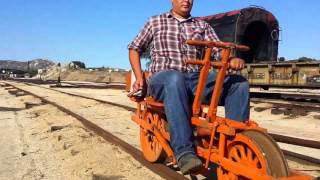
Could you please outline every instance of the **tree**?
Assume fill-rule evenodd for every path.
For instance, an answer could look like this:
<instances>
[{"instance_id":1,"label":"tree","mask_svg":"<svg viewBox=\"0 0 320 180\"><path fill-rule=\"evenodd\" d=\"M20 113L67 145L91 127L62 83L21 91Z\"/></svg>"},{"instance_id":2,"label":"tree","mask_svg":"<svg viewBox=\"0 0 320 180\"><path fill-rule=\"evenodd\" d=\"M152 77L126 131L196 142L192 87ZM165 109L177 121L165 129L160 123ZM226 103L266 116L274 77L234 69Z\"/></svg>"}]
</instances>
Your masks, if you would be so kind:
<instances>
[{"instance_id":1,"label":"tree","mask_svg":"<svg viewBox=\"0 0 320 180\"><path fill-rule=\"evenodd\" d=\"M279 60L279 62L284 62L286 60L285 57L280 57Z\"/></svg>"},{"instance_id":2,"label":"tree","mask_svg":"<svg viewBox=\"0 0 320 180\"><path fill-rule=\"evenodd\" d=\"M38 74L38 69L37 69L31 68L33 69L29 69L29 73L30 77L32 77Z\"/></svg>"},{"instance_id":3,"label":"tree","mask_svg":"<svg viewBox=\"0 0 320 180\"><path fill-rule=\"evenodd\" d=\"M73 61L68 65L73 64L74 67L72 68L78 68L85 69L86 67L84 63L80 61Z\"/></svg>"},{"instance_id":4,"label":"tree","mask_svg":"<svg viewBox=\"0 0 320 180\"><path fill-rule=\"evenodd\" d=\"M306 57L301 57L297 59L299 63L300 62L306 62L315 61L317 60L312 58Z\"/></svg>"}]
</instances>

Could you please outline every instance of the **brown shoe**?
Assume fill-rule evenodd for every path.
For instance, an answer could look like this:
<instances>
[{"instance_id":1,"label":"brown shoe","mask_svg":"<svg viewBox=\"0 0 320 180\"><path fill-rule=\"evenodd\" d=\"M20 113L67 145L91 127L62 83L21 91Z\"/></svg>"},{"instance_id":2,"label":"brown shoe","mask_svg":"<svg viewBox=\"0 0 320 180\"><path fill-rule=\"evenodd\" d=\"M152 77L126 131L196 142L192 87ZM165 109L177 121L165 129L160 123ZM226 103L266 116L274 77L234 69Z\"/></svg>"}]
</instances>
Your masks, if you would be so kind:
<instances>
[{"instance_id":1,"label":"brown shoe","mask_svg":"<svg viewBox=\"0 0 320 180\"><path fill-rule=\"evenodd\" d=\"M180 158L178 162L178 167L179 165L180 170L184 175L190 173L195 172L199 170L203 167L202 161L195 155L190 153L189 153L185 155L184 155Z\"/></svg>"}]
</instances>

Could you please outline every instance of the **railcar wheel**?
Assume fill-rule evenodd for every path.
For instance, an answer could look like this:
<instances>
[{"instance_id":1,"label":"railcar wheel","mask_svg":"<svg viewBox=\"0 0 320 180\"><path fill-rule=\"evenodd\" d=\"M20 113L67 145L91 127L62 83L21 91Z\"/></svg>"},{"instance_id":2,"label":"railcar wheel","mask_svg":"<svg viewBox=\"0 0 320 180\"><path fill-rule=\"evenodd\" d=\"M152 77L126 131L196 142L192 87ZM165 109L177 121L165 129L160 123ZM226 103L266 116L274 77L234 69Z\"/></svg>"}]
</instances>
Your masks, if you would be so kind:
<instances>
[{"instance_id":1,"label":"railcar wheel","mask_svg":"<svg viewBox=\"0 0 320 180\"><path fill-rule=\"evenodd\" d=\"M167 156L162 146L153 133L147 130L146 130L141 127L140 130L140 142L143 154L146 159L150 162L156 162L161 163L165 161ZM154 122L153 115L150 113L149 112L146 119L147 123L151 125Z\"/></svg>"},{"instance_id":2,"label":"railcar wheel","mask_svg":"<svg viewBox=\"0 0 320 180\"><path fill-rule=\"evenodd\" d=\"M235 162L240 163L245 166L256 169L262 173L274 177L285 177L289 175L289 169L286 161L282 152L279 147L273 139L268 135L262 132L255 130L248 130L239 134L227 145L226 154L229 159ZM220 167L218 170L218 175L219 179L237 180L240 179L249 179L235 174Z\"/></svg>"}]
</instances>

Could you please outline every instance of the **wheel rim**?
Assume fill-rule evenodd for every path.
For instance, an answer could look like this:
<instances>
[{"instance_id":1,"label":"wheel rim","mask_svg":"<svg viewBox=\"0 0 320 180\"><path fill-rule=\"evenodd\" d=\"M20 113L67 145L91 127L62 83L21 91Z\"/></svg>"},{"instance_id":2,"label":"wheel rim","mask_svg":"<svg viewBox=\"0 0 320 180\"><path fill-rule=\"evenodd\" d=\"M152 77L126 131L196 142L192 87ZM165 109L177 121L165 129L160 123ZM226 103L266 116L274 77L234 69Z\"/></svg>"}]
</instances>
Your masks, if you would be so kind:
<instances>
[{"instance_id":1,"label":"wheel rim","mask_svg":"<svg viewBox=\"0 0 320 180\"><path fill-rule=\"evenodd\" d=\"M233 140L228 141L226 151L226 157L230 160L241 164L255 170L259 171L263 174L277 178L280 177L287 177L289 174L289 169L287 163L281 150L275 141L267 134L263 132L256 130L250 129L237 134ZM238 176L232 172L227 171L220 166L218 169L218 173L219 179L228 179L232 180L236 179L249 179L242 176Z\"/></svg>"},{"instance_id":2,"label":"wheel rim","mask_svg":"<svg viewBox=\"0 0 320 180\"><path fill-rule=\"evenodd\" d=\"M231 147L229 151L229 159L231 159L235 162L237 162L243 164L243 165L258 169L263 172L266 172L266 165L261 163L262 160L259 160L259 158L255 152L248 146L246 144L240 143Z\"/></svg>"},{"instance_id":3,"label":"wheel rim","mask_svg":"<svg viewBox=\"0 0 320 180\"><path fill-rule=\"evenodd\" d=\"M268 174L268 167L267 162L264 158L264 156L260 149L250 140L246 137L240 134L238 134L234 140L227 146L227 155L228 159L234 162L239 163L250 168L253 168L259 171L264 174ZM221 167L218 170L219 179L233 180L244 179L248 179L248 178L234 174L234 173L226 170Z\"/></svg>"},{"instance_id":4,"label":"wheel rim","mask_svg":"<svg viewBox=\"0 0 320 180\"><path fill-rule=\"evenodd\" d=\"M160 143L157 139L152 132L149 131L142 128L140 128L140 141L143 154L146 159L151 162L156 162L161 161L163 160L164 152L163 148ZM149 125L151 125L153 122L153 115L150 113L148 113L146 120Z\"/></svg>"}]
</instances>

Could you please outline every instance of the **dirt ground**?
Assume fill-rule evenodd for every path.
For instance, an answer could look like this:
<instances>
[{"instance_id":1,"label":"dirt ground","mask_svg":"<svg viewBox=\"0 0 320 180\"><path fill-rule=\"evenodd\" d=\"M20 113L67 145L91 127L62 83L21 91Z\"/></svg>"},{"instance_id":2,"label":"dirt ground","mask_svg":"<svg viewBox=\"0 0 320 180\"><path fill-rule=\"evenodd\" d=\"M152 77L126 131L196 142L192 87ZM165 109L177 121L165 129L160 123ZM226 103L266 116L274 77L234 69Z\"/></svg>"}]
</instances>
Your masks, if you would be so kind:
<instances>
[{"instance_id":1,"label":"dirt ground","mask_svg":"<svg viewBox=\"0 0 320 180\"><path fill-rule=\"evenodd\" d=\"M296 137L320 141L320 134L319 130L320 124L320 119L316 118L320 115L319 113L311 112L301 115L290 114L284 115L284 113L277 114L271 113L272 109L270 104L266 103L254 104L256 103L251 103L251 119L259 123L260 126L267 128L269 132L292 136L292 137ZM126 105L135 106L135 104L126 97L127 92L120 90L114 90L110 89L106 90L88 89L85 90L81 89L70 89L61 88L57 90L70 93L77 94L104 100ZM289 158L288 161L291 168L300 171L307 170L309 171L304 171L315 176L320 176L320 165L311 164L306 162L302 162L296 163L297 159L293 158ZM278 143L282 149L298 152L297 153L303 154L320 159L320 150L311 148L305 148L297 146L282 143ZM218 113L220 116L224 116L224 108L219 106ZM257 111L255 109L263 109Z\"/></svg>"},{"instance_id":2,"label":"dirt ground","mask_svg":"<svg viewBox=\"0 0 320 180\"><path fill-rule=\"evenodd\" d=\"M24 109L24 102L31 102L35 104L41 104L38 100L30 96L16 97L10 95L2 88L0 88L0 109L1 113L0 122L0 141L1 145L0 152L0 179L28 179L32 180L37 179L96 179L162 179L147 169L118 147L107 142L98 136L84 128L78 121L60 111L54 107L49 105L39 105L28 109Z\"/></svg>"},{"instance_id":3,"label":"dirt ground","mask_svg":"<svg viewBox=\"0 0 320 180\"><path fill-rule=\"evenodd\" d=\"M0 87L0 109L1 113L0 122L0 144L6 144L5 148L0 148L0 179L123 179L162 179L142 166L119 148L105 141L93 133L85 129L78 121L49 105L41 105L28 109L24 109L24 102L41 103L31 96L16 97L8 94L4 89ZM131 113L121 108L101 104L95 101L77 98L35 87L19 86L35 92L39 95L64 106L109 131L139 149L138 126L129 119ZM278 133L307 139L320 140L320 134L319 130L320 120L316 118L320 115L316 113L309 113L304 116L299 116L279 114L279 115L272 114L268 104L251 104L251 118L255 120L262 126L268 128L270 132ZM59 90L92 97L117 103L133 106L135 105L126 96L126 92L121 90L101 89L86 89L76 88L64 89ZM308 164L294 161L289 158L289 164L291 168L317 176L320 176L320 165ZM285 144L279 144L284 149L294 149L301 153L319 158L320 150L296 148ZM223 116L223 108L219 108L219 114ZM258 107L262 107L263 111L254 111ZM64 127L59 130L51 130L56 127Z\"/></svg>"}]
</instances>

